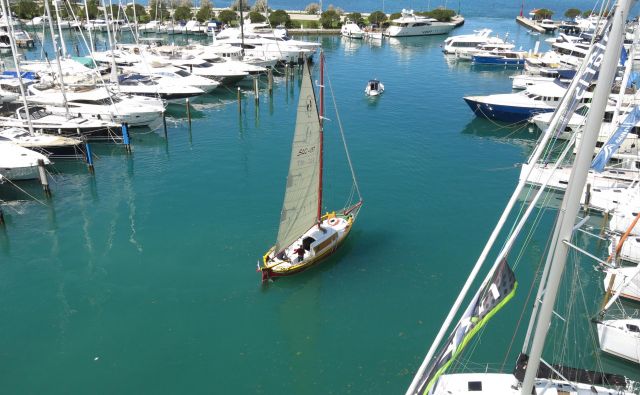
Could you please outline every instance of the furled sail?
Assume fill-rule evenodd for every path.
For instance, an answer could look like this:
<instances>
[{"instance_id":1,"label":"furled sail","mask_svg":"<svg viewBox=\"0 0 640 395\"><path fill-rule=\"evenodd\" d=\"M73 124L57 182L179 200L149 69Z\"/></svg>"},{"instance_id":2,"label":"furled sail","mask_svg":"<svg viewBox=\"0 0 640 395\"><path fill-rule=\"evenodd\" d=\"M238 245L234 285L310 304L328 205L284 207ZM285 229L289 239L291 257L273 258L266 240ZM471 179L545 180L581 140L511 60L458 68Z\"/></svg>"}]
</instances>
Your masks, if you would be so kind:
<instances>
[{"instance_id":1,"label":"furled sail","mask_svg":"<svg viewBox=\"0 0 640 395\"><path fill-rule=\"evenodd\" d=\"M293 140L289 172L287 178L285 196L281 214L280 224L275 248L277 253L287 247L315 224L317 219L319 195L320 131L320 122L309 67L305 63L303 74L302 83L298 105L295 131Z\"/></svg>"},{"instance_id":2,"label":"furled sail","mask_svg":"<svg viewBox=\"0 0 640 395\"><path fill-rule=\"evenodd\" d=\"M473 337L495 313L501 309L514 295L517 287L517 283L514 274L504 258L498 266L491 279L476 295L463 315L447 341L446 345L428 367L420 381L417 393L426 395L442 374L456 358Z\"/></svg>"}]
</instances>

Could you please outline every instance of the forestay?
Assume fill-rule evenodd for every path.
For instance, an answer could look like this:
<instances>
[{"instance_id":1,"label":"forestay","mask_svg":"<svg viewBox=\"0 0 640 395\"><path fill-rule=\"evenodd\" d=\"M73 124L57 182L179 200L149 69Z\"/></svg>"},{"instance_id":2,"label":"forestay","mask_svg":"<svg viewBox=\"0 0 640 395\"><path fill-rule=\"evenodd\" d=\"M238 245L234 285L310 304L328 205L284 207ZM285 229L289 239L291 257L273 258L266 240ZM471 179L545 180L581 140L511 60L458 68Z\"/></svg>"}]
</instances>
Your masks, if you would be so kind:
<instances>
[{"instance_id":1,"label":"forestay","mask_svg":"<svg viewBox=\"0 0 640 395\"><path fill-rule=\"evenodd\" d=\"M320 122L308 65L304 65L303 77L297 113L296 126L293 140L290 165L287 181L278 234L275 249L277 254L302 235L316 223L317 217L319 197L320 159Z\"/></svg>"}]
</instances>

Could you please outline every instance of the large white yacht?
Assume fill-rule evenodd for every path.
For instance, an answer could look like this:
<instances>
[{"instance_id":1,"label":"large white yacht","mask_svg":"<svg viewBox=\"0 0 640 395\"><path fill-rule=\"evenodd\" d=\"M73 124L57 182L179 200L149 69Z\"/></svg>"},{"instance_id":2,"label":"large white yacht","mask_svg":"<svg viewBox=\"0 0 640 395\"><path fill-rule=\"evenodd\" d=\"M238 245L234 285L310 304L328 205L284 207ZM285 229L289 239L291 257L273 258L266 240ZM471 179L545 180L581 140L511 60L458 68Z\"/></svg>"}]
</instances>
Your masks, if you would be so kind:
<instances>
[{"instance_id":1,"label":"large white yacht","mask_svg":"<svg viewBox=\"0 0 640 395\"><path fill-rule=\"evenodd\" d=\"M392 37L417 36L447 34L456 26L452 23L446 22L440 22L435 19L415 15L413 10L402 9L402 17L391 21L390 26L384 31L384 35Z\"/></svg>"},{"instance_id":2,"label":"large white yacht","mask_svg":"<svg viewBox=\"0 0 640 395\"><path fill-rule=\"evenodd\" d=\"M147 97L119 95L114 94L104 87L95 88L91 86L76 86L70 91L68 86L64 96L59 87L55 86L39 85L33 84L28 89L31 95L27 97L30 102L41 104L49 111L55 114L66 114L77 115L83 118L104 120L119 123L127 123L131 126L147 126L161 119L164 109L164 103L159 99Z\"/></svg>"},{"instance_id":3,"label":"large white yacht","mask_svg":"<svg viewBox=\"0 0 640 395\"><path fill-rule=\"evenodd\" d=\"M469 49L474 49L481 45L493 42L497 42L504 43L504 40L497 37L490 37L492 30L488 29L483 29L475 31L473 34L458 35L449 37L444 40L443 51L446 54L455 54L462 50Z\"/></svg>"},{"instance_id":4,"label":"large white yacht","mask_svg":"<svg viewBox=\"0 0 640 395\"><path fill-rule=\"evenodd\" d=\"M348 19L341 28L341 36L354 39L363 39L364 35L364 31L354 22Z\"/></svg>"}]
</instances>

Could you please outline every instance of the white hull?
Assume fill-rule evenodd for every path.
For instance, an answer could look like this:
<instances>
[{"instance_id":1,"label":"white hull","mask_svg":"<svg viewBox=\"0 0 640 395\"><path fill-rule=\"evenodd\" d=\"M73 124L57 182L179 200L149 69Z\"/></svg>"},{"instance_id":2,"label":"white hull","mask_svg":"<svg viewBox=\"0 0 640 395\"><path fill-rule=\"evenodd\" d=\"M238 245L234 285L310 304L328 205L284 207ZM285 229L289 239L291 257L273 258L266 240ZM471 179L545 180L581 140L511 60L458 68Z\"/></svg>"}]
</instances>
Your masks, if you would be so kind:
<instances>
[{"instance_id":1,"label":"white hull","mask_svg":"<svg viewBox=\"0 0 640 395\"><path fill-rule=\"evenodd\" d=\"M612 292L617 292L622 286L626 282L634 275L637 270L637 267L620 267L622 268L611 269L607 270L604 282L604 289L608 290L614 274L615 276L612 286ZM640 302L640 275L634 277L624 289L622 289L621 296L628 299L638 301ZM626 246L629 240L628 239L622 247ZM640 247L640 242L635 245ZM610 250L614 247L612 243Z\"/></svg>"},{"instance_id":2,"label":"white hull","mask_svg":"<svg viewBox=\"0 0 640 395\"><path fill-rule=\"evenodd\" d=\"M460 374L452 374L442 375L429 393L431 395L521 395L521 388L519 382L513 374L485 373L462 373ZM627 392L605 388L588 384L574 383L570 383L558 380L540 379L536 379L534 387L535 394L556 395L562 395L631 394L631 392Z\"/></svg>"},{"instance_id":3,"label":"white hull","mask_svg":"<svg viewBox=\"0 0 640 395\"><path fill-rule=\"evenodd\" d=\"M13 180L25 180L38 178L38 160L42 160L46 164L51 164L50 160L45 156L41 154L19 146L10 142L0 142L0 173L4 179Z\"/></svg>"},{"instance_id":4,"label":"white hull","mask_svg":"<svg viewBox=\"0 0 640 395\"><path fill-rule=\"evenodd\" d=\"M430 25L422 26L405 27L401 27L391 26L384 32L384 35L391 37L425 36L430 35L437 35L448 34L455 27L452 23L438 22L434 22Z\"/></svg>"},{"instance_id":5,"label":"white hull","mask_svg":"<svg viewBox=\"0 0 640 395\"><path fill-rule=\"evenodd\" d=\"M598 336L601 350L605 352L635 363L640 363L640 319L622 319L620 320L606 320L597 324Z\"/></svg>"}]
</instances>

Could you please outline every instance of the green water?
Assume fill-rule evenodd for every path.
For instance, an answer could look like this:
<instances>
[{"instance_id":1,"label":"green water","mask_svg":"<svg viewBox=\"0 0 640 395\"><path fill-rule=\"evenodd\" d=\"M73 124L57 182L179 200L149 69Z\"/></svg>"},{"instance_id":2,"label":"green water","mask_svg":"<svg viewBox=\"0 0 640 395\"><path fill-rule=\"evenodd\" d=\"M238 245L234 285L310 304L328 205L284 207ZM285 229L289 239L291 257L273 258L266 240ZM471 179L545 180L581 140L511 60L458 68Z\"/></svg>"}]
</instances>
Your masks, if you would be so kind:
<instances>
[{"instance_id":1,"label":"green water","mask_svg":"<svg viewBox=\"0 0 640 395\"><path fill-rule=\"evenodd\" d=\"M516 164L526 159L537 137L526 129L506 128L474 117L461 96L510 91L512 72L472 68L467 65L448 65L439 48L444 36L383 42L380 46L333 37L313 38L323 42L331 81L365 203L349 240L330 260L303 274L262 285L255 263L275 241L295 119L299 77L288 83L278 76L272 97L263 91L256 107L249 84L243 85L243 112L239 115L234 91L222 90L194 104L192 124L189 128L184 107L170 106L166 139L163 131L133 130L133 155L126 155L121 146L94 144L96 176L89 175L83 162L57 162L52 171L53 199L45 201L37 183L20 183L23 193L8 185L0 186L7 226L0 234L0 393L84 393L389 394L404 393L515 185L519 171ZM464 359L501 365L529 289L529 283L546 242L553 213L548 213L516 268L520 289L514 300L497 315ZM350 177L337 132L337 116L329 109L326 126L325 209L342 208L350 188ZM471 19L456 35L487 26L510 36L528 49L536 40L509 19ZM590 312L596 311L602 284L590 261L576 269L587 288ZM589 345L578 358L589 368L597 352L586 334L587 318L581 317L582 338L576 343ZM368 78L378 78L387 86L384 96L371 100L362 93ZM637 376L636 367L602 356L604 369ZM510 370L521 345L524 320L504 369Z\"/></svg>"}]
</instances>

